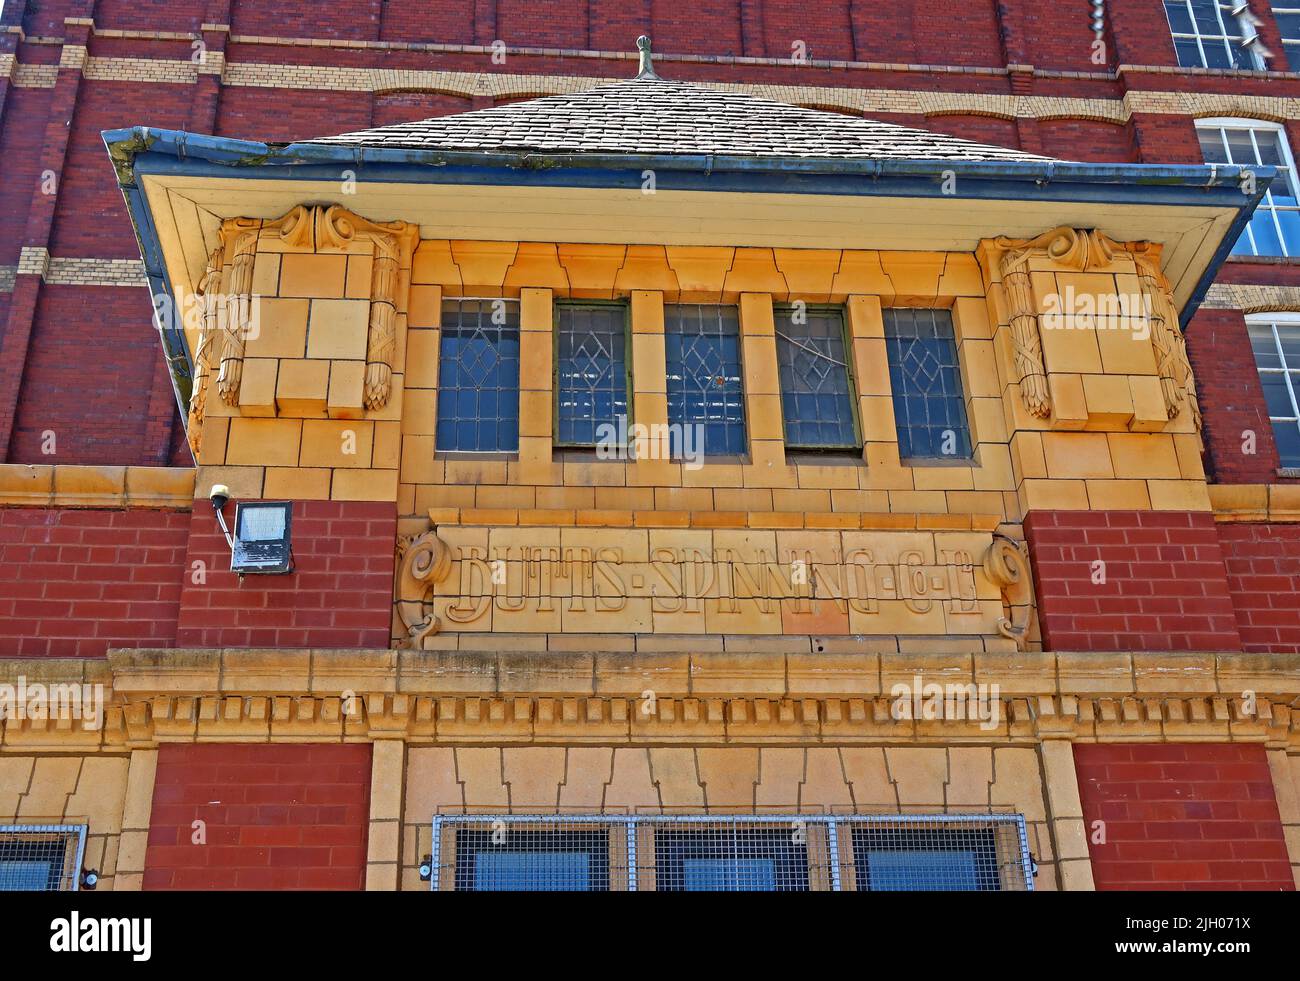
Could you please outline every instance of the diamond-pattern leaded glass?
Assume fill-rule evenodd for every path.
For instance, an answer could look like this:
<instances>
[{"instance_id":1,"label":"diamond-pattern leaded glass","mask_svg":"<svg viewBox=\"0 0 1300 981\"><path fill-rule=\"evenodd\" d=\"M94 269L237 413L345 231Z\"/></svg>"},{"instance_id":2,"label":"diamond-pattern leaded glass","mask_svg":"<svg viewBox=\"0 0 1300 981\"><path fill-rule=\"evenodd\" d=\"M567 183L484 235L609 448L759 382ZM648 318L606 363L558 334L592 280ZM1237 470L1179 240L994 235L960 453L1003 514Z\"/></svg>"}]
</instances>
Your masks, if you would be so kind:
<instances>
[{"instance_id":1,"label":"diamond-pattern leaded glass","mask_svg":"<svg viewBox=\"0 0 1300 981\"><path fill-rule=\"evenodd\" d=\"M967 459L971 454L969 429L964 404L954 331L949 311L926 309L886 309L884 313L886 344L901 458Z\"/></svg>"},{"instance_id":2,"label":"diamond-pattern leaded glass","mask_svg":"<svg viewBox=\"0 0 1300 981\"><path fill-rule=\"evenodd\" d=\"M682 426L702 426L703 452L707 455L739 455L746 451L746 440L741 369L738 311L734 306L698 304L665 305L665 342L668 409L674 456L681 455Z\"/></svg>"},{"instance_id":3,"label":"diamond-pattern leaded glass","mask_svg":"<svg viewBox=\"0 0 1300 981\"><path fill-rule=\"evenodd\" d=\"M843 315L840 310L820 310L799 306L775 308L776 339L786 446L794 448L859 448L852 405L852 391L849 380Z\"/></svg>"},{"instance_id":4,"label":"diamond-pattern leaded glass","mask_svg":"<svg viewBox=\"0 0 1300 981\"><path fill-rule=\"evenodd\" d=\"M602 424L618 426L618 416L628 416L628 385L626 351L627 307L622 304L563 304L557 306L557 433L556 444L563 446L595 446Z\"/></svg>"},{"instance_id":5,"label":"diamond-pattern leaded glass","mask_svg":"<svg viewBox=\"0 0 1300 981\"><path fill-rule=\"evenodd\" d=\"M518 448L519 380L519 317L517 301L487 299L483 300L448 300L443 303L438 397L436 446L439 451L515 452Z\"/></svg>"}]
</instances>

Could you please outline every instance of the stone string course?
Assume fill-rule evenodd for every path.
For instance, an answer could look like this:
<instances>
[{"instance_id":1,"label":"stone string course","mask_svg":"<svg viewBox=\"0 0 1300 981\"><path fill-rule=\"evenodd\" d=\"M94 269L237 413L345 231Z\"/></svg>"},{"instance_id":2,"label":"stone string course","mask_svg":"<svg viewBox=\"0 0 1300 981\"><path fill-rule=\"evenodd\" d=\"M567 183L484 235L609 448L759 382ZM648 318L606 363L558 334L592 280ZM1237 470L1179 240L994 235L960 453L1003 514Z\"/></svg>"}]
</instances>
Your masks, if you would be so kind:
<instances>
[{"instance_id":1,"label":"stone string course","mask_svg":"<svg viewBox=\"0 0 1300 981\"><path fill-rule=\"evenodd\" d=\"M195 84L200 74L217 75L225 86L364 92L431 91L466 97L515 98L577 92L605 82L624 80L622 75L604 77L348 67L225 61L223 52L208 52L204 61L87 56L85 47L65 46L59 65L19 65L11 54L0 57L0 78L7 77L18 88L53 88L60 68L80 68L90 80L183 84ZM1136 113L1194 116L1248 116L1277 121L1300 119L1300 98L1245 96L1212 93L1132 91L1117 99L1106 99L819 86L803 86L702 82L710 87L755 95L789 103L857 113L886 112L924 115L975 114L1010 120L1074 118L1123 123ZM604 53L580 52L591 58ZM894 70L903 66L873 66Z\"/></svg>"}]
</instances>

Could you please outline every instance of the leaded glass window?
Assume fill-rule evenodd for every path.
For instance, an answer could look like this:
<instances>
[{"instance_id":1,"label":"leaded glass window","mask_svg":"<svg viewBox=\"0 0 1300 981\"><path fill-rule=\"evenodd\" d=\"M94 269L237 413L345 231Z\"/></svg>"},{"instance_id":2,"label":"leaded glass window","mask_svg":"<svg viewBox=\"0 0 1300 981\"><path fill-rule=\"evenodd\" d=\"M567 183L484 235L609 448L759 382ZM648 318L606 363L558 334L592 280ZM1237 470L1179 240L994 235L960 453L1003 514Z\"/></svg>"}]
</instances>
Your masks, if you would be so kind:
<instances>
[{"instance_id":1,"label":"leaded glass window","mask_svg":"<svg viewBox=\"0 0 1300 981\"><path fill-rule=\"evenodd\" d=\"M680 456L683 427L698 426L703 434L704 455L740 455L747 449L743 399L738 312L735 306L696 304L671 304L664 307L668 413L673 456Z\"/></svg>"},{"instance_id":2,"label":"leaded glass window","mask_svg":"<svg viewBox=\"0 0 1300 981\"><path fill-rule=\"evenodd\" d=\"M964 402L954 330L950 311L935 309L886 309L884 315L886 345L901 459L963 459L971 456L970 435Z\"/></svg>"},{"instance_id":3,"label":"leaded glass window","mask_svg":"<svg viewBox=\"0 0 1300 981\"><path fill-rule=\"evenodd\" d=\"M514 452L518 450L519 388L519 314L517 301L501 299L453 299L443 303L437 411L436 446L439 452Z\"/></svg>"},{"instance_id":4,"label":"leaded glass window","mask_svg":"<svg viewBox=\"0 0 1300 981\"><path fill-rule=\"evenodd\" d=\"M1248 322L1248 330L1282 467L1300 468L1300 324L1293 315L1251 315Z\"/></svg>"},{"instance_id":5,"label":"leaded glass window","mask_svg":"<svg viewBox=\"0 0 1300 981\"><path fill-rule=\"evenodd\" d=\"M618 428L619 416L628 417L629 383L627 352L628 315L626 304L565 304L556 306L556 446L594 446L600 435L601 427L607 424Z\"/></svg>"},{"instance_id":6,"label":"leaded glass window","mask_svg":"<svg viewBox=\"0 0 1300 981\"><path fill-rule=\"evenodd\" d=\"M855 423L853 388L850 379L843 310L809 308L805 304L775 308L775 330L786 446L798 449L857 449L861 447Z\"/></svg>"}]
</instances>

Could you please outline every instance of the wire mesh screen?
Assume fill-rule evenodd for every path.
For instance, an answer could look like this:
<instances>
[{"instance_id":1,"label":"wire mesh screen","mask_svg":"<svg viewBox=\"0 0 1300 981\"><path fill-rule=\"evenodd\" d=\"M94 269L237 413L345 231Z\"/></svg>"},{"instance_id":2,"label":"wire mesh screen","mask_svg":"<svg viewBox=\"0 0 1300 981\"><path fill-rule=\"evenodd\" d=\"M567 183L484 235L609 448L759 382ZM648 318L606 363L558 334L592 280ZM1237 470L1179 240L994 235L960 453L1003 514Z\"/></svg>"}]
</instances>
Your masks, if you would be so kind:
<instances>
[{"instance_id":1,"label":"wire mesh screen","mask_svg":"<svg viewBox=\"0 0 1300 981\"><path fill-rule=\"evenodd\" d=\"M0 891L74 891L78 889L86 830L85 826L35 825L0 826Z\"/></svg>"},{"instance_id":2,"label":"wire mesh screen","mask_svg":"<svg viewBox=\"0 0 1300 981\"><path fill-rule=\"evenodd\" d=\"M1024 891L1032 889L1031 863L1023 819L1020 815L846 816L797 815L729 816L499 815L435 816L430 887L443 891Z\"/></svg>"}]
</instances>

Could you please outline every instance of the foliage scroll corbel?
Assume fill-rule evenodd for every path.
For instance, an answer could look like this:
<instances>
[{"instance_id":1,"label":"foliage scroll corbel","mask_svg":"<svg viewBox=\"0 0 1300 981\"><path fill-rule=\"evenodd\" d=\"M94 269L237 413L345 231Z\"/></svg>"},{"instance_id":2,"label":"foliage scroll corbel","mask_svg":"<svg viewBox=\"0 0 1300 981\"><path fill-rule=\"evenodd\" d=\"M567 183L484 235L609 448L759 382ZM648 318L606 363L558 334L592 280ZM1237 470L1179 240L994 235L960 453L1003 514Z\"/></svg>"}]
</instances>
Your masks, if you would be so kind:
<instances>
[{"instance_id":1,"label":"foliage scroll corbel","mask_svg":"<svg viewBox=\"0 0 1300 981\"><path fill-rule=\"evenodd\" d=\"M1023 552L1015 541L1001 534L995 534L984 558L984 569L989 579L1001 589L1003 601L1007 606L1010 616L999 618L998 629L1001 635L1015 641L1019 649L1025 649L1031 605L1031 595L1028 564ZM1021 620L1017 622L1017 611L1021 612Z\"/></svg>"},{"instance_id":2,"label":"foliage scroll corbel","mask_svg":"<svg viewBox=\"0 0 1300 981\"><path fill-rule=\"evenodd\" d=\"M452 563L451 550L437 534L436 528L417 535L399 538L397 542L398 569L396 587L396 608L398 617L407 633L398 639L396 646L400 649L421 649L425 637L437 633L441 624L429 606L429 593L434 585L444 580L450 572Z\"/></svg>"},{"instance_id":3,"label":"foliage scroll corbel","mask_svg":"<svg viewBox=\"0 0 1300 981\"><path fill-rule=\"evenodd\" d=\"M1150 322L1152 343L1155 351L1164 401L1169 419L1175 419L1185 403L1188 407L1195 427L1199 431L1202 426L1194 379L1170 286L1160 267L1159 248L1148 242L1136 242L1129 245L1140 280L1144 303Z\"/></svg>"},{"instance_id":4,"label":"foliage scroll corbel","mask_svg":"<svg viewBox=\"0 0 1300 981\"><path fill-rule=\"evenodd\" d=\"M200 280L196 292L199 305L200 323L199 335L194 354L194 375L186 430L196 460L201 449L202 427L214 364L219 364L222 338L222 316L224 312L220 299L224 248L220 245L210 253L204 275Z\"/></svg>"}]
</instances>

